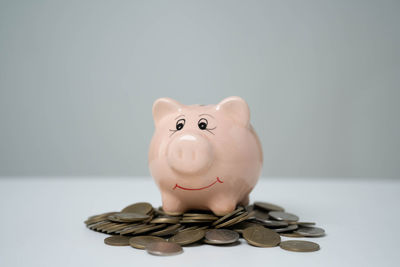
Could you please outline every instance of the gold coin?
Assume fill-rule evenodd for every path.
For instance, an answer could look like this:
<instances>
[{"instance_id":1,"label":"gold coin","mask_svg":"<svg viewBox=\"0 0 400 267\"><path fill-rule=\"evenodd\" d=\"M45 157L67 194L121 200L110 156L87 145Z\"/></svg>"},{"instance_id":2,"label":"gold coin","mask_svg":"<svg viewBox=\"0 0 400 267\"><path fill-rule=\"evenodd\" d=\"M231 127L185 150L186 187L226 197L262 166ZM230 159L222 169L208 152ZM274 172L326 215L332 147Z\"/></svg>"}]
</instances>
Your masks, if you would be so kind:
<instances>
[{"instance_id":1,"label":"gold coin","mask_svg":"<svg viewBox=\"0 0 400 267\"><path fill-rule=\"evenodd\" d=\"M261 209L268 211L284 211L284 208L281 207L277 205L271 203L265 202L254 202L254 206Z\"/></svg>"},{"instance_id":2,"label":"gold coin","mask_svg":"<svg viewBox=\"0 0 400 267\"><path fill-rule=\"evenodd\" d=\"M153 210L153 208L151 204L146 202L138 202L140 203L135 203L128 206L121 210L123 211L120 212L125 213L135 213L147 215L151 213Z\"/></svg>"},{"instance_id":3,"label":"gold coin","mask_svg":"<svg viewBox=\"0 0 400 267\"><path fill-rule=\"evenodd\" d=\"M236 214L244 209L242 206L239 206L237 209L226 215L220 218L211 225L216 225L222 222Z\"/></svg>"},{"instance_id":4,"label":"gold coin","mask_svg":"<svg viewBox=\"0 0 400 267\"><path fill-rule=\"evenodd\" d=\"M129 244L129 237L116 235L117 236L111 236L104 239L104 243L108 245L115 246L128 246Z\"/></svg>"},{"instance_id":5,"label":"gold coin","mask_svg":"<svg viewBox=\"0 0 400 267\"><path fill-rule=\"evenodd\" d=\"M131 237L129 240L129 245L133 247L134 248L141 249L145 249L146 246L153 242L160 241L166 241L163 238L154 236L134 236L136 237Z\"/></svg>"},{"instance_id":6,"label":"gold coin","mask_svg":"<svg viewBox=\"0 0 400 267\"><path fill-rule=\"evenodd\" d=\"M204 237L205 233L205 230L197 229L195 230L189 230L180 232L170 238L169 241L174 242L182 246L194 243L200 240Z\"/></svg>"},{"instance_id":7,"label":"gold coin","mask_svg":"<svg viewBox=\"0 0 400 267\"><path fill-rule=\"evenodd\" d=\"M320 247L317 243L307 241L297 240L291 240L287 241L284 241L280 243L280 247L283 249L290 251L297 252L310 252L317 251L321 248Z\"/></svg>"},{"instance_id":8,"label":"gold coin","mask_svg":"<svg viewBox=\"0 0 400 267\"><path fill-rule=\"evenodd\" d=\"M243 232L243 238L251 245L261 247L274 247L278 245L280 243L281 239L279 235L275 232L269 229L262 227L248 227L250 228L246 228Z\"/></svg>"}]
</instances>

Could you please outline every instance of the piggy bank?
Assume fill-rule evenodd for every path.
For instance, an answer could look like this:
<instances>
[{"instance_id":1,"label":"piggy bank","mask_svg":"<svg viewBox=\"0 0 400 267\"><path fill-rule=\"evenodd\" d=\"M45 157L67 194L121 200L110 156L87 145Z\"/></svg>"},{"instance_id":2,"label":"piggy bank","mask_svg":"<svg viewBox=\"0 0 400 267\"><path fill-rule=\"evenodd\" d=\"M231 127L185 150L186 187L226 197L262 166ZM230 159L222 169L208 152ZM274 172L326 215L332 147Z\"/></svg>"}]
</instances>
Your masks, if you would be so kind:
<instances>
[{"instance_id":1,"label":"piggy bank","mask_svg":"<svg viewBox=\"0 0 400 267\"><path fill-rule=\"evenodd\" d=\"M156 100L153 105L153 116L155 124L155 132L151 141L148 160L150 172L161 192L163 210L168 213L182 213L189 209L210 210L215 214L221 216L233 211L238 204L247 205L249 201L249 194L257 183L261 171L263 159L262 148L258 137L250 123L250 112L247 103L239 97L228 97L216 105L184 105L170 98L161 98Z\"/></svg>"}]
</instances>

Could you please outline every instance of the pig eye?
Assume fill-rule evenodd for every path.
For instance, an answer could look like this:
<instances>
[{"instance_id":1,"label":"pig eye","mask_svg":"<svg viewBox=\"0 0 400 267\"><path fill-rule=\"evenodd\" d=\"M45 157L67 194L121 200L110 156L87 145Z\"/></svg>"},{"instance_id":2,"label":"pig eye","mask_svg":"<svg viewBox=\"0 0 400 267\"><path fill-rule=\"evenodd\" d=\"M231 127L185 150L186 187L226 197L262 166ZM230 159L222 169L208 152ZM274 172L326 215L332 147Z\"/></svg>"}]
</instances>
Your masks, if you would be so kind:
<instances>
[{"instance_id":1,"label":"pig eye","mask_svg":"<svg viewBox=\"0 0 400 267\"><path fill-rule=\"evenodd\" d=\"M207 128L208 123L207 119L203 118L202 118L198 121L198 125L199 129L204 130L208 129Z\"/></svg>"},{"instance_id":2,"label":"pig eye","mask_svg":"<svg viewBox=\"0 0 400 267\"><path fill-rule=\"evenodd\" d=\"M179 119L176 124L176 130L178 130L178 131L182 129L184 127L185 123L185 119Z\"/></svg>"}]
</instances>

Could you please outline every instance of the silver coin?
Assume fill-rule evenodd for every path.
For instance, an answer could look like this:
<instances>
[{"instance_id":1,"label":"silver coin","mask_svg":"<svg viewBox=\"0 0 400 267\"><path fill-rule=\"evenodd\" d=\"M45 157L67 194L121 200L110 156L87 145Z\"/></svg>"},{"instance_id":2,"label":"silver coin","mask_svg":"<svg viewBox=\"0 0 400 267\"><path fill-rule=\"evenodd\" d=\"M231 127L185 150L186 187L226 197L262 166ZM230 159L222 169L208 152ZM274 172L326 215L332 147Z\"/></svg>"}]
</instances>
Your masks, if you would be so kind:
<instances>
[{"instance_id":1,"label":"silver coin","mask_svg":"<svg viewBox=\"0 0 400 267\"><path fill-rule=\"evenodd\" d=\"M273 218L280 221L298 221L299 219L299 217L293 214L284 212L276 211L272 211L268 214Z\"/></svg>"},{"instance_id":2,"label":"silver coin","mask_svg":"<svg viewBox=\"0 0 400 267\"><path fill-rule=\"evenodd\" d=\"M239 234L236 232L232 230L224 229L214 229L206 232L205 237L205 242L209 244L230 244L236 242L239 238Z\"/></svg>"},{"instance_id":3,"label":"silver coin","mask_svg":"<svg viewBox=\"0 0 400 267\"><path fill-rule=\"evenodd\" d=\"M163 241L156 241L147 245L145 249L150 254L160 256L169 256L181 254L183 251L182 247L178 244L173 242Z\"/></svg>"},{"instance_id":4,"label":"silver coin","mask_svg":"<svg viewBox=\"0 0 400 267\"><path fill-rule=\"evenodd\" d=\"M301 226L294 232L300 234L306 237L319 237L325 235L325 230L321 228L317 227L309 227Z\"/></svg>"}]
</instances>

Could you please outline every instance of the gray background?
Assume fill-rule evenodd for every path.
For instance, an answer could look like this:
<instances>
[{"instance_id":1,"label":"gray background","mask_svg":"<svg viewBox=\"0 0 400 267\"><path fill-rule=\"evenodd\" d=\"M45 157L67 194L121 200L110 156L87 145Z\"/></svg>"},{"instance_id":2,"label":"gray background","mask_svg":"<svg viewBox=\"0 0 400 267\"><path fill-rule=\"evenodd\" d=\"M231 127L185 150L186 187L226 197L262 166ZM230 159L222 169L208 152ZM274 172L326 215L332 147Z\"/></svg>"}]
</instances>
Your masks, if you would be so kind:
<instances>
[{"instance_id":1,"label":"gray background","mask_svg":"<svg viewBox=\"0 0 400 267\"><path fill-rule=\"evenodd\" d=\"M263 176L400 177L400 106L400 1L89 1L75 1L0 1L0 175L63 175L148 175L147 151L153 130L151 107L155 98L168 96L187 104L203 104L216 103L229 95L239 95L248 101L252 114L252 121L262 141L265 156Z\"/></svg>"}]
</instances>

